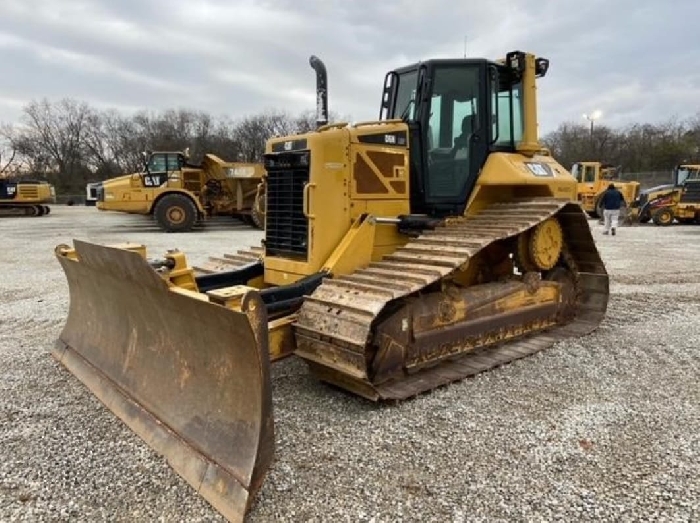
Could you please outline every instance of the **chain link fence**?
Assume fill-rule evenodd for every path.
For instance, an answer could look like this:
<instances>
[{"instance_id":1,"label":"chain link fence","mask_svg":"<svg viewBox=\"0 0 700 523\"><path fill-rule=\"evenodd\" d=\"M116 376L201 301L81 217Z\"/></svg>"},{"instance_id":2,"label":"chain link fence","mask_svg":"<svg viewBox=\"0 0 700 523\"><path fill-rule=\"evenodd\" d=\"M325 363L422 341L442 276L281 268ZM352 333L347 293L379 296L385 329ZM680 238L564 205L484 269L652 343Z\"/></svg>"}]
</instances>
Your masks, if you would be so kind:
<instances>
[{"instance_id":1,"label":"chain link fence","mask_svg":"<svg viewBox=\"0 0 700 523\"><path fill-rule=\"evenodd\" d=\"M636 181L640 183L641 190L653 187L659 185L673 183L673 173L669 170L667 171L653 171L633 173L621 173L620 176L621 180L626 181Z\"/></svg>"}]
</instances>

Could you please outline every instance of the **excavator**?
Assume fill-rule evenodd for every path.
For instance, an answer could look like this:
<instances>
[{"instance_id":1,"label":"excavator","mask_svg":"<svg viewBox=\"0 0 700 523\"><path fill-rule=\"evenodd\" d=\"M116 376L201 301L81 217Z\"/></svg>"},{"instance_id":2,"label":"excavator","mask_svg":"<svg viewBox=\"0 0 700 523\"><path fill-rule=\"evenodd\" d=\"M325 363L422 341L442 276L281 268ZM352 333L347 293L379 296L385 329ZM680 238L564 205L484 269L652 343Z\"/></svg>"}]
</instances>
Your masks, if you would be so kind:
<instances>
[{"instance_id":1,"label":"excavator","mask_svg":"<svg viewBox=\"0 0 700 523\"><path fill-rule=\"evenodd\" d=\"M55 203L56 199L55 189L53 185L41 180L13 180L8 178L0 179L0 216L41 216L50 214L51 209L47 203Z\"/></svg>"},{"instance_id":2,"label":"excavator","mask_svg":"<svg viewBox=\"0 0 700 523\"><path fill-rule=\"evenodd\" d=\"M609 297L609 278L577 196L577 180L540 144L537 133L536 79L546 75L550 60L515 50L501 59L430 59L390 71L385 77L378 121L328 123L326 66L314 55L309 61L316 74L317 127L313 132L269 139L264 157L266 176L265 233L261 244L193 264L179 248L152 258L142 244L101 245L77 239L55 247L56 257L66 276L70 297L68 317L52 354L229 521L243 521L275 456L270 366L286 357L300 357L319 380L371 402L404 400L541 351L567 338L584 336L596 329L605 316Z\"/></svg>"}]
</instances>

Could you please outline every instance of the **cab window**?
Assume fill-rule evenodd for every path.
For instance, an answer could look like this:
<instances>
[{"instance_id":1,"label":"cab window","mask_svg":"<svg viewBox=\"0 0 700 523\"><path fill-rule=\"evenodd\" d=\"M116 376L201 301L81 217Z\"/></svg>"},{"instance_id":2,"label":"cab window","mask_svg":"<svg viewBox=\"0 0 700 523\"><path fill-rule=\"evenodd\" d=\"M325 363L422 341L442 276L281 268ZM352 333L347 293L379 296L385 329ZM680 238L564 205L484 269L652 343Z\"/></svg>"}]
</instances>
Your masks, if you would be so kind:
<instances>
[{"instance_id":1,"label":"cab window","mask_svg":"<svg viewBox=\"0 0 700 523\"><path fill-rule=\"evenodd\" d=\"M586 183L592 183L596 181L596 170L595 166L592 166L588 165L584 167L584 177L583 181Z\"/></svg>"},{"instance_id":2,"label":"cab window","mask_svg":"<svg viewBox=\"0 0 700 523\"><path fill-rule=\"evenodd\" d=\"M581 164L577 163L576 163L572 165L571 172L572 175L579 183L582 182L582 174L583 176L582 168Z\"/></svg>"},{"instance_id":3,"label":"cab window","mask_svg":"<svg viewBox=\"0 0 700 523\"><path fill-rule=\"evenodd\" d=\"M150 173L160 173L176 171L182 169L182 162L179 154L153 154L149 161L148 168Z\"/></svg>"}]
</instances>

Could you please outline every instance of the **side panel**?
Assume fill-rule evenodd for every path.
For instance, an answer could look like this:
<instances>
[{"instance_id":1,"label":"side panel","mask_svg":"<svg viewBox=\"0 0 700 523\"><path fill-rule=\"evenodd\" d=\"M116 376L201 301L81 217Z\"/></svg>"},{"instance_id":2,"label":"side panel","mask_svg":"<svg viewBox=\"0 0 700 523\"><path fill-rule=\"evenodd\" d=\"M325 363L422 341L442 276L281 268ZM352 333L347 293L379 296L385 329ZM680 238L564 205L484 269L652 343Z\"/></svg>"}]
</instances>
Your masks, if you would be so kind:
<instances>
[{"instance_id":1,"label":"side panel","mask_svg":"<svg viewBox=\"0 0 700 523\"><path fill-rule=\"evenodd\" d=\"M294 282L304 276L318 272L351 226L349 202L348 171L350 163L348 155L348 133L346 129L331 129L327 131L286 139L290 143L304 143L304 149L285 150L282 142L268 142L268 153L282 159L273 167L267 166L265 282L275 284L285 284ZM308 165L297 164L293 167L287 167L287 157L297 162L300 156L308 154ZM306 238L301 238L297 233L300 229ZM298 221L305 221L305 226Z\"/></svg>"},{"instance_id":2,"label":"side panel","mask_svg":"<svg viewBox=\"0 0 700 523\"><path fill-rule=\"evenodd\" d=\"M275 284L287 284L319 271L350 229L354 219L367 212L382 217L393 217L410 212L409 195L407 127L403 124L369 124L351 128L332 128L287 140L290 148L303 142L305 149L284 151L284 143L272 141L268 150L278 152L280 159L309 151L308 182L302 186L282 184L284 180L301 175L299 166L286 172L282 160L280 169L268 167L265 282ZM405 240L391 227L377 227L375 258L403 244ZM289 209L303 207L303 217L308 223L306 257L303 250L292 244L300 241L289 234L299 216L296 212L290 217ZM289 253L280 252L283 245L282 240L287 240Z\"/></svg>"}]
</instances>

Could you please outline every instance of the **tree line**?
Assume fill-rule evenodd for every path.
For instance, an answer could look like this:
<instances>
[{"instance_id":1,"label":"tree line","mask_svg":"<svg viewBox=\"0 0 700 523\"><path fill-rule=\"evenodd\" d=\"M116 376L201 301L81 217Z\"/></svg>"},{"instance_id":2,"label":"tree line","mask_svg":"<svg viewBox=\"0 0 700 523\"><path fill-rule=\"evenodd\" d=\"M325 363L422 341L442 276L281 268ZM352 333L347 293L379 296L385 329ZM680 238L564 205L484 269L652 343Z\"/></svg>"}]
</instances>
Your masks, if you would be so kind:
<instances>
[{"instance_id":1,"label":"tree line","mask_svg":"<svg viewBox=\"0 0 700 523\"><path fill-rule=\"evenodd\" d=\"M623 173L640 173L658 171L670 171L677 163L700 163L700 114L683 120L674 118L658 124L637 123L618 129L603 125L594 125L592 129L588 125L571 122L562 123L556 130L544 136L542 140L558 161L568 168L576 161L604 161L620 167Z\"/></svg>"},{"instance_id":2,"label":"tree line","mask_svg":"<svg viewBox=\"0 0 700 523\"><path fill-rule=\"evenodd\" d=\"M191 162L200 162L204 154L212 153L227 161L258 162L262 160L266 142L270 137L305 132L316 128L315 114L313 110L295 114L272 110L235 119L227 116L214 116L205 112L181 108L158 112L142 111L128 116L113 109L99 110L86 103L67 98L58 101L34 100L23 107L19 125L5 124L0 129L0 177L28 177L48 180L55 185L58 193L69 194L83 194L87 183L141 170L143 166L142 152L159 150L180 151L189 148ZM338 119L337 115L331 114L333 120Z\"/></svg>"},{"instance_id":3,"label":"tree line","mask_svg":"<svg viewBox=\"0 0 700 523\"><path fill-rule=\"evenodd\" d=\"M26 176L50 180L61 193L83 194L86 183L140 170L143 162L141 152L148 150L181 150L189 148L192 161L197 162L207 153L213 153L228 161L261 162L266 142L270 137L305 132L315 128L315 113L311 110L296 115L281 111L272 110L235 119L183 108L157 112L141 111L131 115L125 115L113 109L97 109L84 102L68 98L56 101L34 100L23 107L19 125L6 124L0 127L0 176ZM675 164L682 162L700 162L700 114L684 120L674 118L659 124L639 123L617 129L604 125L590 126L573 122L565 122L541 139L554 157L568 169L575 161L598 160L621 166L623 172L670 171ZM338 114L331 114L331 122L339 119Z\"/></svg>"}]
</instances>

